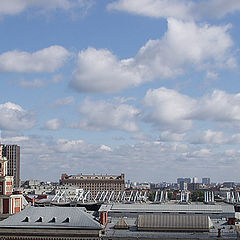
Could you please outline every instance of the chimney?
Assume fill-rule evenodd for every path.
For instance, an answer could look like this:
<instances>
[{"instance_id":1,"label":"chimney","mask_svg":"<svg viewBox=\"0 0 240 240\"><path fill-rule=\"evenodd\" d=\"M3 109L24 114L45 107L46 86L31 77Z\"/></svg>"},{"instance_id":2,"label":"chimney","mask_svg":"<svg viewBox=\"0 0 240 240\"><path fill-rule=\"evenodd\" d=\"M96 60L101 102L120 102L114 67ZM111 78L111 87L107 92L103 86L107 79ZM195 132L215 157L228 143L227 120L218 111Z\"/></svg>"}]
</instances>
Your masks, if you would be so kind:
<instances>
[{"instance_id":1,"label":"chimney","mask_svg":"<svg viewBox=\"0 0 240 240\"><path fill-rule=\"evenodd\" d=\"M106 225L107 223L107 212L101 212L100 217L100 222L102 225Z\"/></svg>"}]
</instances>

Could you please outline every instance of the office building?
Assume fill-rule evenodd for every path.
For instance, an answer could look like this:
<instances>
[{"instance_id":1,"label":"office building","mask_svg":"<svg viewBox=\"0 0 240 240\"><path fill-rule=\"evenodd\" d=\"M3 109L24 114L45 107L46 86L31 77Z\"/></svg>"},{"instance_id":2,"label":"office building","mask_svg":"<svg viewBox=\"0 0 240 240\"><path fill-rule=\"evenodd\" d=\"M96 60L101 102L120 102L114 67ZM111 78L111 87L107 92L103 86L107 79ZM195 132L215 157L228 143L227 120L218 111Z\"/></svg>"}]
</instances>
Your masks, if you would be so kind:
<instances>
[{"instance_id":1,"label":"office building","mask_svg":"<svg viewBox=\"0 0 240 240\"><path fill-rule=\"evenodd\" d=\"M210 178L202 178L202 184L205 185L210 185Z\"/></svg>"},{"instance_id":2,"label":"office building","mask_svg":"<svg viewBox=\"0 0 240 240\"><path fill-rule=\"evenodd\" d=\"M192 183L198 183L198 178L197 177L193 177L192 179Z\"/></svg>"},{"instance_id":3,"label":"office building","mask_svg":"<svg viewBox=\"0 0 240 240\"><path fill-rule=\"evenodd\" d=\"M177 184L178 184L182 183L180 182L191 183L191 178L177 178Z\"/></svg>"},{"instance_id":4,"label":"office building","mask_svg":"<svg viewBox=\"0 0 240 240\"><path fill-rule=\"evenodd\" d=\"M96 196L99 191L103 192L104 191L109 191L109 192L113 191L116 193L120 191L124 191L125 187L124 173L120 174L122 175L94 175L96 174L90 175L82 175L84 174L78 175L72 175L68 176L67 174L62 174L62 176L60 182L61 185L77 186L79 188L84 190L85 191L91 191L92 199Z\"/></svg>"},{"instance_id":5,"label":"office building","mask_svg":"<svg viewBox=\"0 0 240 240\"><path fill-rule=\"evenodd\" d=\"M13 176L14 178L14 187L19 187L20 185L20 147L17 145L7 145L1 144L0 147L0 157L6 157L8 161L8 170L7 175L9 176Z\"/></svg>"},{"instance_id":6,"label":"office building","mask_svg":"<svg viewBox=\"0 0 240 240\"><path fill-rule=\"evenodd\" d=\"M188 190L188 184L187 183L182 181L181 183L180 181L180 190L181 190L185 191Z\"/></svg>"}]
</instances>

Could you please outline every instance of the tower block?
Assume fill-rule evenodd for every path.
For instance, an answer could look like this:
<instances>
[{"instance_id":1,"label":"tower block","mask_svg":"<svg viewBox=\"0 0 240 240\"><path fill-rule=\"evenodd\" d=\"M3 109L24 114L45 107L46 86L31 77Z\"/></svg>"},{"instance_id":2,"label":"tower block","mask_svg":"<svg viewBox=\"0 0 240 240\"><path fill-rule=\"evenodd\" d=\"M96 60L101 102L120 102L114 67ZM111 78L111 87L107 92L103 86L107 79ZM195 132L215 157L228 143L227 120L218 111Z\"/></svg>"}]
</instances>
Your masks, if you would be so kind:
<instances>
[{"instance_id":1,"label":"tower block","mask_svg":"<svg viewBox=\"0 0 240 240\"><path fill-rule=\"evenodd\" d=\"M8 161L6 157L0 157L0 213L3 217L4 214L5 216L14 214L21 211L23 208L23 195L18 193L19 194L15 194L13 191L14 176L7 176L7 163Z\"/></svg>"}]
</instances>

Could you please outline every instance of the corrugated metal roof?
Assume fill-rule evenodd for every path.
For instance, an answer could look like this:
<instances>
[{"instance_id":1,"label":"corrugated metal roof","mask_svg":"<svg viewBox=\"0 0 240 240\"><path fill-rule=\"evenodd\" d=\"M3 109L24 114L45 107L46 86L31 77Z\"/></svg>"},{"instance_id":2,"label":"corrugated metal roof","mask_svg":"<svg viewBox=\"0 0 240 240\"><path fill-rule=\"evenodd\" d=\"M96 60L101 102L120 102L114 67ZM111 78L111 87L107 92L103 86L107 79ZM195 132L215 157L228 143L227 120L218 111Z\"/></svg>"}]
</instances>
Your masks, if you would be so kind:
<instances>
[{"instance_id":1,"label":"corrugated metal roof","mask_svg":"<svg viewBox=\"0 0 240 240\"><path fill-rule=\"evenodd\" d=\"M139 230L143 230L154 231L158 230L161 231L199 231L204 232L209 231L210 227L212 226L212 222L208 216L204 216L184 215L155 215L151 214L151 215L147 214L149 215L139 215L138 217L138 221L137 226Z\"/></svg>"},{"instance_id":2,"label":"corrugated metal roof","mask_svg":"<svg viewBox=\"0 0 240 240\"><path fill-rule=\"evenodd\" d=\"M81 208L73 207L29 207L24 210L0 222L0 228L6 227L35 228L35 227L40 228L69 228L90 229L102 229L101 224L94 220L92 216L85 212Z\"/></svg>"},{"instance_id":3,"label":"corrugated metal roof","mask_svg":"<svg viewBox=\"0 0 240 240\"><path fill-rule=\"evenodd\" d=\"M231 205L216 205L194 204L184 205L178 204L114 204L110 205L102 205L99 211L103 211L124 212L185 212L204 213L235 213L234 207Z\"/></svg>"}]
</instances>

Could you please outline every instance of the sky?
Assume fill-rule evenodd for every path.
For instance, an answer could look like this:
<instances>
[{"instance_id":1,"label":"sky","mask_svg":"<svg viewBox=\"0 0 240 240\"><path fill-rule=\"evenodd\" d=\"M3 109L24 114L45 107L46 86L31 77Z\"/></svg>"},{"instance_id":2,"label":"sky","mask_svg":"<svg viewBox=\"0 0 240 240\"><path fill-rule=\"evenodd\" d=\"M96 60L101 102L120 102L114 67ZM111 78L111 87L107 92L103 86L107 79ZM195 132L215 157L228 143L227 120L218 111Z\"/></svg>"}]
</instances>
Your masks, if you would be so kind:
<instances>
[{"instance_id":1,"label":"sky","mask_svg":"<svg viewBox=\"0 0 240 240\"><path fill-rule=\"evenodd\" d=\"M21 148L21 179L39 179L45 181L58 181L62 173L73 174L118 174L125 173L126 179L142 182L176 182L177 177L210 177L213 182L234 181L239 182L240 156L240 73L239 69L240 59L240 0L234 0L66 0L0 0L0 120L1 142L5 144L18 144Z\"/></svg>"}]
</instances>

